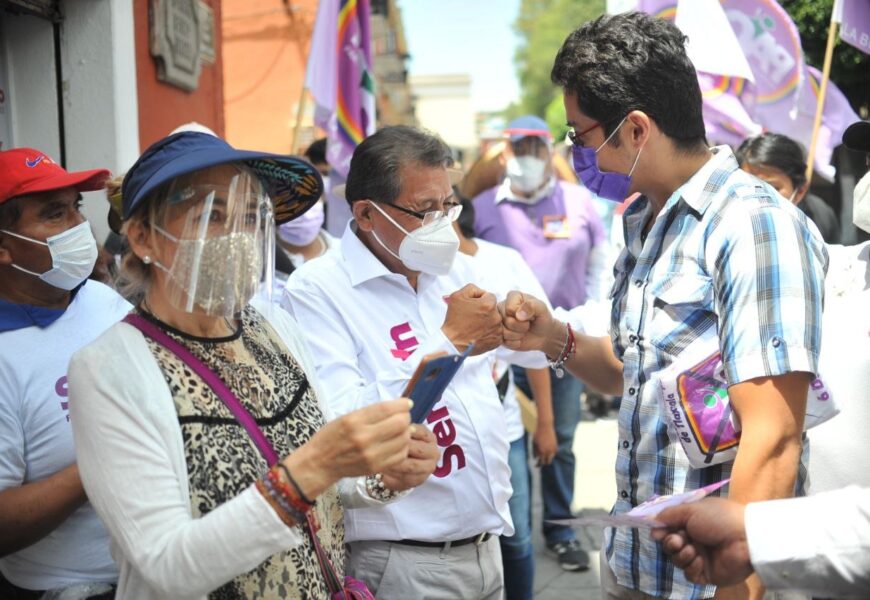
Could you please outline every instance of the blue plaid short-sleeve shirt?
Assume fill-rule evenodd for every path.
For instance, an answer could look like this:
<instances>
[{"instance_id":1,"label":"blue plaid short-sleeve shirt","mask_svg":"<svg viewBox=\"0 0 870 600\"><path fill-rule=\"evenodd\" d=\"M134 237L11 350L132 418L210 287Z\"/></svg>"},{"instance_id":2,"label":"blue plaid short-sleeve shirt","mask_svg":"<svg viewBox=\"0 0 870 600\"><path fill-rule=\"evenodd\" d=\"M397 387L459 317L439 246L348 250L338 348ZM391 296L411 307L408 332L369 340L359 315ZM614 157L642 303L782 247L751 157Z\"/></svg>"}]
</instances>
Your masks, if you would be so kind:
<instances>
[{"instance_id":1,"label":"blue plaid short-sleeve shirt","mask_svg":"<svg viewBox=\"0 0 870 600\"><path fill-rule=\"evenodd\" d=\"M612 300L611 334L614 350L624 364L624 391L619 417L619 437L616 467L617 497L613 513L623 513L654 495L680 493L713 483L730 476L731 463L693 470L678 442L671 439L659 407L659 373L696 342L718 343L729 384L799 371L816 373L821 339L821 318L827 253L818 231L798 209L761 181L740 170L729 147L716 147L712 158L666 202L644 240L641 233L652 214L647 198L638 198L623 215L626 246L616 263ZM676 569L646 532L625 528L607 530L604 547L619 584L662 598L711 598L716 588L693 585Z\"/></svg>"}]
</instances>

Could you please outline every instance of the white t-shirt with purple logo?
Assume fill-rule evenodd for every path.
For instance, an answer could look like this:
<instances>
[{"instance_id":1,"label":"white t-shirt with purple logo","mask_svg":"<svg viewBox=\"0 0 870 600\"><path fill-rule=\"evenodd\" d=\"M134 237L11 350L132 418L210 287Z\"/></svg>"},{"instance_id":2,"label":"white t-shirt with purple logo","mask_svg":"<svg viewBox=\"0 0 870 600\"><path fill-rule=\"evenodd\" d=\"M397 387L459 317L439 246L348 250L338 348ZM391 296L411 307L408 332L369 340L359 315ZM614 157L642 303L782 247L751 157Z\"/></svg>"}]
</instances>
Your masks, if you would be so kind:
<instances>
[{"instance_id":1,"label":"white t-shirt with purple logo","mask_svg":"<svg viewBox=\"0 0 870 600\"><path fill-rule=\"evenodd\" d=\"M72 354L95 339L130 310L130 305L108 286L89 280L78 292L62 316L45 328L33 326L0 333L0 491L44 479L76 461L67 400L67 369ZM90 581L116 581L117 569L110 556L108 535L91 506L85 503L56 529L34 544L0 559L0 572L14 585L29 589L44 590ZM106 365L107 369L125 368L123 365Z\"/></svg>"}]
</instances>

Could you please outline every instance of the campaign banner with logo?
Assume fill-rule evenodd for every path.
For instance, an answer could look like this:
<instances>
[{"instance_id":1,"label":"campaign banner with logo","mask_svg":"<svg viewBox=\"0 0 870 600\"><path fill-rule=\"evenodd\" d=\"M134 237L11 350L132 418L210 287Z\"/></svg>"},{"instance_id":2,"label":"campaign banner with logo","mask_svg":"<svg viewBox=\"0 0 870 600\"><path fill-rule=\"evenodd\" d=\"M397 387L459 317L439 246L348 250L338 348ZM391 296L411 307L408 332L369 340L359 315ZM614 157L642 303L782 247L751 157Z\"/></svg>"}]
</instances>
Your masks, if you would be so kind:
<instances>
[{"instance_id":1,"label":"campaign banner with logo","mask_svg":"<svg viewBox=\"0 0 870 600\"><path fill-rule=\"evenodd\" d=\"M751 99L756 107L794 108L805 75L803 54L799 32L786 11L774 0L721 0L722 6L753 73L755 81L749 90L750 94L744 101Z\"/></svg>"},{"instance_id":2,"label":"campaign banner with logo","mask_svg":"<svg viewBox=\"0 0 870 600\"><path fill-rule=\"evenodd\" d=\"M752 71L752 79L737 77L725 72L715 73L699 71L698 76L702 93L705 125L711 143L726 143L735 147L746 137L766 131L787 135L810 148L820 77L817 70L805 64L799 32L787 12L774 0L719 0L742 52ZM816 149L814 168L826 178L833 179L834 169L830 164L834 146L839 144L846 125L859 119L845 97L833 82L829 82ZM675 0L637 0L637 9L658 17L676 21L678 26L689 27L683 31L695 40L689 44L711 43L709 39L677 17L679 3ZM870 15L865 19L863 11L865 5L870 9L870 0L843 0L843 34L870 44L863 31L870 30ZM709 47L703 52L714 53L717 48ZM849 18L855 25L845 26Z\"/></svg>"},{"instance_id":3,"label":"campaign banner with logo","mask_svg":"<svg viewBox=\"0 0 870 600\"><path fill-rule=\"evenodd\" d=\"M870 55L870 0L840 0L842 13L841 15L840 38L845 42L865 53Z\"/></svg>"}]
</instances>

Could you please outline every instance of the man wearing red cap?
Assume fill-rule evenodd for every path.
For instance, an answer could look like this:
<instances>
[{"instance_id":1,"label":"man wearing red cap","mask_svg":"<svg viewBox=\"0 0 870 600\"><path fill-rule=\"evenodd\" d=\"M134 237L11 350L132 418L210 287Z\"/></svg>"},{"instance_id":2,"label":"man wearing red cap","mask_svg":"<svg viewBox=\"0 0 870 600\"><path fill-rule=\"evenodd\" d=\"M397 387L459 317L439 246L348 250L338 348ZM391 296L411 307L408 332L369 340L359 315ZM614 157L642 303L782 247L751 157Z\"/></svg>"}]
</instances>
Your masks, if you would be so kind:
<instances>
[{"instance_id":1,"label":"man wearing red cap","mask_svg":"<svg viewBox=\"0 0 870 600\"><path fill-rule=\"evenodd\" d=\"M69 173L39 150L23 148L0 152L0 575L0 597L7 599L39 598L45 590L76 588L74 598L87 598L110 594L118 573L108 551L108 536L86 498L78 474L68 413L66 374L69 357L129 311L129 305L111 289L95 281L87 281L97 257L97 246L88 223L80 212L81 192L101 189L109 174L106 169Z\"/></svg>"}]
</instances>

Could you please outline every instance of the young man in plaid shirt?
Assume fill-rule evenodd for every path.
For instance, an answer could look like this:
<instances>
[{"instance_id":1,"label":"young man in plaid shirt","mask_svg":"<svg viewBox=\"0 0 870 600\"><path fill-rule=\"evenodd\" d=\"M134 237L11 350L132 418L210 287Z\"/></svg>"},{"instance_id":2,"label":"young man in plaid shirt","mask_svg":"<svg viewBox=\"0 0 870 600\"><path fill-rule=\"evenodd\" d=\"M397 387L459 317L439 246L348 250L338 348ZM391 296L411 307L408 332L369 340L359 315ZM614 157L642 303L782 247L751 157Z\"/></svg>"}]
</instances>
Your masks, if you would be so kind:
<instances>
[{"instance_id":1,"label":"young man in plaid shirt","mask_svg":"<svg viewBox=\"0 0 870 600\"><path fill-rule=\"evenodd\" d=\"M824 281L827 256L821 236L803 214L766 184L741 171L729 147L707 148L696 70L685 54L685 38L673 24L639 13L625 13L588 22L569 35L556 58L551 79L562 87L578 175L593 192L619 202L633 192L642 194L624 213L625 248L615 264L610 339L586 336L550 315L540 300L514 292L502 306L509 347L540 350L597 389L622 396L616 469L617 495L613 513L624 513L652 496L686 492L731 476L730 487L722 489L731 499L745 502L790 496L801 487L802 430L808 387L817 369ZM659 403L661 371L699 347L720 349L732 408L743 426L739 450L735 461L698 470L691 467L677 440L670 437ZM692 585L673 565L645 530L620 528L606 530L602 552L602 588L606 598L760 598L765 590L755 576L732 588Z\"/></svg>"}]
</instances>

